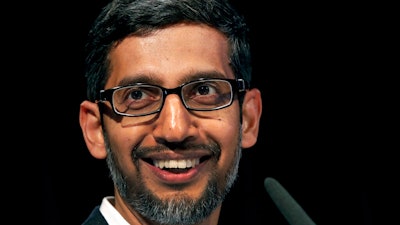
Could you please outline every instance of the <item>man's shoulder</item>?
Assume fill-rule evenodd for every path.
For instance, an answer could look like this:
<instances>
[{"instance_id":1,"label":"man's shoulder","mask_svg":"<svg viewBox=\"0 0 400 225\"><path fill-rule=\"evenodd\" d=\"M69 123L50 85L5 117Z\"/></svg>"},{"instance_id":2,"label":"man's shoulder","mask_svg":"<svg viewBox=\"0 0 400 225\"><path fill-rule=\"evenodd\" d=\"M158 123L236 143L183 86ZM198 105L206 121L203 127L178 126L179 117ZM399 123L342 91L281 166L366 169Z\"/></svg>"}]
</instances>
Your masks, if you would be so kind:
<instances>
[{"instance_id":1,"label":"man's shoulder","mask_svg":"<svg viewBox=\"0 0 400 225\"><path fill-rule=\"evenodd\" d=\"M91 214L88 217L82 224L83 225L108 225L107 221L105 219L101 213L99 209L101 207L97 206L92 210Z\"/></svg>"}]
</instances>

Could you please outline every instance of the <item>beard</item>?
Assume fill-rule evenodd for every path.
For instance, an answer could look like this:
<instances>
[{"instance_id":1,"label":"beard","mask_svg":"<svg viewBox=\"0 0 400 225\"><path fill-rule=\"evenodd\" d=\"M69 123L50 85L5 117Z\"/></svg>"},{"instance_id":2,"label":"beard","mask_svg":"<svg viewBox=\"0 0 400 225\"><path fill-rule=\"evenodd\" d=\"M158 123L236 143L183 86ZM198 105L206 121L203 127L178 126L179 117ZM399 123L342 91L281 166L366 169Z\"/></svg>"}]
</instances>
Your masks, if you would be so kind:
<instances>
[{"instance_id":1,"label":"beard","mask_svg":"<svg viewBox=\"0 0 400 225\"><path fill-rule=\"evenodd\" d=\"M124 175L118 162L110 146L110 142L106 133L104 135L107 151L108 152L106 160L112 179L119 193L124 200L132 209L148 220L159 224L172 225L190 225L199 223L211 215L216 208L221 205L227 195L235 182L237 178L240 159L242 154L240 145L241 141L241 132L239 132L240 137L237 141L236 147L234 151L234 159L226 175L219 179L215 169L212 172L206 188L203 192L200 197L196 199L184 194L178 193L167 198L161 199L150 190L146 186L143 182L143 178L140 172L136 174L135 182L128 182ZM213 152L221 152L220 146L216 143L211 145L201 145L201 148L206 148ZM132 152L132 159L138 169L138 161ZM216 163L219 157L213 157Z\"/></svg>"}]
</instances>

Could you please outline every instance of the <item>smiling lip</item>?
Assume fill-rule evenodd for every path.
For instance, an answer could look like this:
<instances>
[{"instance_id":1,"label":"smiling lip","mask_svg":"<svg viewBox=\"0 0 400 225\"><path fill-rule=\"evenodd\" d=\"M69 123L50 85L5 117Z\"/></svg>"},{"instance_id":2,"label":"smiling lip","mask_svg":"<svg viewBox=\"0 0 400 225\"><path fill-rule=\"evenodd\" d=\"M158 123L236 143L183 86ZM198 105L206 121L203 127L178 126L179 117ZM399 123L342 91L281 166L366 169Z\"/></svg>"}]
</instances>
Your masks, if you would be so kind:
<instances>
[{"instance_id":1,"label":"smiling lip","mask_svg":"<svg viewBox=\"0 0 400 225\"><path fill-rule=\"evenodd\" d=\"M153 165L161 169L165 168L168 169L177 169L175 168L184 169L188 169L192 168L196 166L200 163L200 158L194 158L190 159L182 159L174 160L176 159L157 160L153 160Z\"/></svg>"},{"instance_id":2,"label":"smiling lip","mask_svg":"<svg viewBox=\"0 0 400 225\"><path fill-rule=\"evenodd\" d=\"M186 151L185 154L180 154L176 152L161 153L151 154L151 156L147 156L146 165L155 176L163 182L169 184L180 184L187 183L194 180L199 173L206 164L209 158L211 157L209 152L200 151L200 152L187 154Z\"/></svg>"},{"instance_id":3,"label":"smiling lip","mask_svg":"<svg viewBox=\"0 0 400 225\"><path fill-rule=\"evenodd\" d=\"M176 169L168 170L157 168L159 167L152 166L149 164L154 175L159 178L162 182L170 184L180 184L187 183L195 179L195 178L199 173L206 163L207 162L204 162L199 164L195 167L183 169ZM182 170L178 173L177 170Z\"/></svg>"}]
</instances>

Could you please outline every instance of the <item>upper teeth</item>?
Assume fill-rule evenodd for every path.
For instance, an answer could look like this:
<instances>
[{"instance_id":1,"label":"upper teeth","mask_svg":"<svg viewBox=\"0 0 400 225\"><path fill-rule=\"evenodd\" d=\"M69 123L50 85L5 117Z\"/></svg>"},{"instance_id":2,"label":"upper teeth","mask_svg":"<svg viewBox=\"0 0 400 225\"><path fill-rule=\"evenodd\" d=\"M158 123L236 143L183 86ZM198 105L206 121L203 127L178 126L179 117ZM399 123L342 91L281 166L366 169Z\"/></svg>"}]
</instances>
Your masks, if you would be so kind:
<instances>
[{"instance_id":1,"label":"upper teeth","mask_svg":"<svg viewBox=\"0 0 400 225\"><path fill-rule=\"evenodd\" d=\"M197 159L190 159L172 160L154 160L153 162L155 166L161 168L161 169L166 168L188 168L193 167L199 164L199 158L195 158Z\"/></svg>"}]
</instances>

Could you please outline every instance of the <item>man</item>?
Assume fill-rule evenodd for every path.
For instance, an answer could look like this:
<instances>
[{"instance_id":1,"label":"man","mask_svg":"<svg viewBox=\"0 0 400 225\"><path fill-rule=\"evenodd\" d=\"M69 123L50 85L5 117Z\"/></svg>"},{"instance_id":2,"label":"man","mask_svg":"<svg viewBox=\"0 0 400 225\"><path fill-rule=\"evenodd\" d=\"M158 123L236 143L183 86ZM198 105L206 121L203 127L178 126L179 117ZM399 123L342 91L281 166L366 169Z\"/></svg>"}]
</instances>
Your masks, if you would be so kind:
<instances>
[{"instance_id":1,"label":"man","mask_svg":"<svg viewBox=\"0 0 400 225\"><path fill-rule=\"evenodd\" d=\"M103 9L90 31L87 46L87 100L81 103L79 120L87 147L93 157L106 160L115 186L114 196L105 197L83 224L218 224L222 203L236 180L242 149L252 147L257 140L262 107L260 90L248 87L251 82L251 66L249 44L246 36L248 29L244 20L226 0L138 0L134 1L112 1Z\"/></svg>"}]
</instances>

